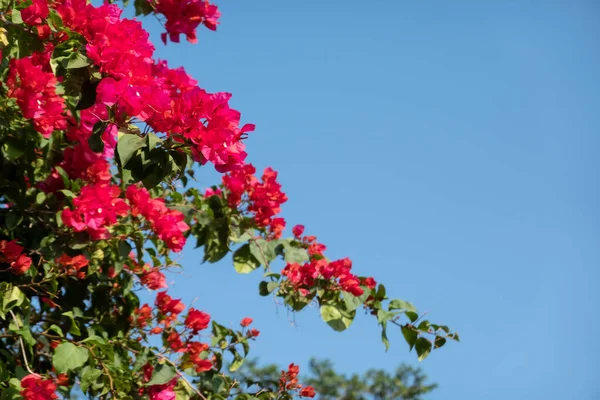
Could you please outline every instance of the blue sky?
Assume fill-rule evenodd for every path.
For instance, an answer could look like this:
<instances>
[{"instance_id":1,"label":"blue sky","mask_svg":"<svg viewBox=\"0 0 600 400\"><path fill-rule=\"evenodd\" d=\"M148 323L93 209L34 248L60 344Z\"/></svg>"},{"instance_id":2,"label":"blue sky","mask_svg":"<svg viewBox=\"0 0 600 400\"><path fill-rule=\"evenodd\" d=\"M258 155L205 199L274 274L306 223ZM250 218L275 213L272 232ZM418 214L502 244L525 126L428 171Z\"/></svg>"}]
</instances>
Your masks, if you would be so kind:
<instances>
[{"instance_id":1,"label":"blue sky","mask_svg":"<svg viewBox=\"0 0 600 400\"><path fill-rule=\"evenodd\" d=\"M350 256L359 274L372 275L386 284L389 293L415 303L431 320L448 324L461 334L462 342L433 353L421 366L440 387L427 399L596 399L600 397L597 361L600 351L599 293L600 233L598 150L600 146L600 5L594 1L423 2L398 0L374 1L222 1L218 3L224 15L217 33L200 30L198 45L159 43L160 26L147 19L159 56L185 68L208 90L233 92L232 106L242 111L244 120L258 125L248 140L249 160L261 169L269 164L280 172L280 179L289 197L283 212L290 225L301 223L328 245L330 258ZM402 362L418 364L398 332L390 332L392 346L386 354L374 319L360 315L348 331L340 335L321 322L317 310L307 310L295 316L295 327L285 309L256 294L260 273L242 277L234 272L230 260L214 265L200 265L201 255L188 248L182 257L185 273L175 276L171 291L211 313L219 322L237 324L242 317L251 316L262 333L251 351L264 362L307 364L310 355L332 359L340 371L351 373L374 367L391 368ZM207 167L199 174L202 186L214 183L217 175Z\"/></svg>"}]
</instances>

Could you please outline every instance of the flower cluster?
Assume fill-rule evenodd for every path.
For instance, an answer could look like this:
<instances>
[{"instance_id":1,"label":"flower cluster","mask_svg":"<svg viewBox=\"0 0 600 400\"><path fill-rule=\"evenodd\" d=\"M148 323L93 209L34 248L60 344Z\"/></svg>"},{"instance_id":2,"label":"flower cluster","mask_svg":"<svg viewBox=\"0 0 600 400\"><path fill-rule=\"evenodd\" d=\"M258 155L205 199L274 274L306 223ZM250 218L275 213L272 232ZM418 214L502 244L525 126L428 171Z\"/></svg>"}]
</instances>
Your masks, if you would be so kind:
<instances>
[{"instance_id":1,"label":"flower cluster","mask_svg":"<svg viewBox=\"0 0 600 400\"><path fill-rule=\"evenodd\" d=\"M292 363L289 366L287 371L282 370L280 379L279 384L281 392L285 392L290 391L299 390L298 396L302 397L308 397L313 398L315 394L314 388L310 386L304 386L298 382L299 366Z\"/></svg>"},{"instance_id":2,"label":"flower cluster","mask_svg":"<svg viewBox=\"0 0 600 400\"><path fill-rule=\"evenodd\" d=\"M184 216L181 212L167 208L163 199L152 198L149 193L145 188L139 188L134 185L127 187L126 196L132 207L132 214L135 216L139 214L148 220L151 224L153 229L160 239L166 243L167 247L173 251L178 252L182 250L186 240L183 233L189 230L189 227L184 220Z\"/></svg>"},{"instance_id":3,"label":"flower cluster","mask_svg":"<svg viewBox=\"0 0 600 400\"><path fill-rule=\"evenodd\" d=\"M118 216L123 216L127 215L129 211L129 207L123 199L119 198L121 191L119 187L115 185L101 184L92 184L83 187L80 194L73 201L74 210L65 208L62 213L62 219L65 225L78 232L87 231L93 240L105 239L110 237L107 227L116 223Z\"/></svg>"},{"instance_id":4,"label":"flower cluster","mask_svg":"<svg viewBox=\"0 0 600 400\"><path fill-rule=\"evenodd\" d=\"M214 364L211 361L203 357L205 352L209 350L209 346L193 339L199 332L208 328L211 319L209 314L192 308L189 309L183 324L185 328L181 333L171 326L172 324L184 310L185 306L180 299L174 299L165 292L158 292L155 302L158 313L154 317L152 308L146 303L136 311L137 317L135 321L135 325L141 328L146 328L156 319L157 325L150 329L150 333L155 334L166 332L166 341L170 349L175 352L184 353L187 360L194 365L195 371L199 373L210 370Z\"/></svg>"},{"instance_id":5,"label":"flower cluster","mask_svg":"<svg viewBox=\"0 0 600 400\"><path fill-rule=\"evenodd\" d=\"M65 269L68 275L77 276L78 279L85 279L86 273L82 269L87 266L89 262L87 258L83 255L79 255L72 257L64 254L56 260L59 265Z\"/></svg>"},{"instance_id":6,"label":"flower cluster","mask_svg":"<svg viewBox=\"0 0 600 400\"><path fill-rule=\"evenodd\" d=\"M67 127L66 119L63 114L65 107L65 100L56 93L57 80L54 74L44 69L33 56L10 60L9 73L6 82L9 89L9 96L16 98L17 102L23 113L24 117L32 120L36 131L48 138L54 130L61 130Z\"/></svg>"},{"instance_id":7,"label":"flower cluster","mask_svg":"<svg viewBox=\"0 0 600 400\"><path fill-rule=\"evenodd\" d=\"M189 143L195 160L203 165L211 161L219 172L234 170L243 166L246 157L245 146L241 141L247 133L254 130L254 125L249 124L239 127L241 116L240 112L229 107L229 101L231 97L231 93L222 93L210 94L197 86L197 82L189 77L182 67L174 70L168 67L165 61L154 64L152 70L154 77L153 87L156 91L151 105L153 112L144 116L146 123L157 132L164 132L178 141Z\"/></svg>"},{"instance_id":8,"label":"flower cluster","mask_svg":"<svg viewBox=\"0 0 600 400\"><path fill-rule=\"evenodd\" d=\"M42 24L44 19L48 17L49 13L49 9L47 1L43 0L32 0L32 4L22 10L21 11L21 17L24 23L28 24L33 26Z\"/></svg>"},{"instance_id":9,"label":"flower cluster","mask_svg":"<svg viewBox=\"0 0 600 400\"><path fill-rule=\"evenodd\" d=\"M23 389L20 393L25 400L53 400L59 398L56 392L57 387L53 380L45 380L40 376L35 374L31 374L21 378L21 385Z\"/></svg>"},{"instance_id":10,"label":"flower cluster","mask_svg":"<svg viewBox=\"0 0 600 400\"><path fill-rule=\"evenodd\" d=\"M95 7L82 0L63 0L57 7L65 25L87 39L86 54L99 68L104 77L97 88L97 103L112 108L116 116L136 117L150 126L158 133L164 133L190 145L196 161L203 163L212 162L219 171L224 172L241 166L246 156L241 140L247 132L254 130L254 125L245 125L240 128L240 113L227 105L232 94L226 93L210 94L198 87L197 82L189 77L182 68L170 69L165 62L156 62L152 59L154 48L148 39L148 34L137 20L121 19L121 10L114 4ZM172 40L181 33L188 35L188 39L194 38L195 27L201 22L210 27L215 27L218 10L204 0L173 1L166 0L156 2L157 10L165 14L171 23L168 27Z\"/></svg>"},{"instance_id":11,"label":"flower cluster","mask_svg":"<svg viewBox=\"0 0 600 400\"><path fill-rule=\"evenodd\" d=\"M12 272L18 275L24 274L30 267L32 262L31 258L23 253L24 248L16 243L16 240L7 241L5 240L0 240L0 263L8 263Z\"/></svg>"},{"instance_id":12,"label":"flower cluster","mask_svg":"<svg viewBox=\"0 0 600 400\"><path fill-rule=\"evenodd\" d=\"M334 284L334 288L339 289L357 296L361 296L364 292L362 285L372 289L377 285L373 278L362 279L351 273L352 263L350 259L346 258L330 262L324 257L323 253L326 249L326 246L316 241L316 237L312 236L308 236L300 237L304 230L304 226L298 225L293 228L293 232L297 239L301 241L308 249L309 261L303 264L293 263L288 263L282 271L282 275L288 278L292 285L298 290L301 295L306 296L309 292L309 288L313 287L317 279L323 279L329 281Z\"/></svg>"},{"instance_id":13,"label":"flower cluster","mask_svg":"<svg viewBox=\"0 0 600 400\"><path fill-rule=\"evenodd\" d=\"M247 338L255 338L259 336L260 332L259 330L252 328L253 329L249 329L246 333ZM247 328L253 321L253 319L249 317L244 317L240 323L240 324L243 328Z\"/></svg>"},{"instance_id":14,"label":"flower cluster","mask_svg":"<svg viewBox=\"0 0 600 400\"><path fill-rule=\"evenodd\" d=\"M179 43L179 34L185 34L187 39L191 43L197 43L196 29L201 23L211 30L215 31L220 15L217 6L211 4L206 0L149 0L157 13L163 14L166 18L165 29L168 32L161 34L162 41L167 44L167 35L172 42Z\"/></svg>"},{"instance_id":15,"label":"flower cluster","mask_svg":"<svg viewBox=\"0 0 600 400\"><path fill-rule=\"evenodd\" d=\"M247 201L247 211L251 212L256 223L260 227L269 227L273 237L279 238L285 226L285 220L282 218L274 218L281 210L281 205L287 201L287 195L281 191L281 185L277 181L277 172L269 167L264 170L262 177L262 182L257 179L255 175L256 170L251 164L247 164L242 168L230 172L222 177L223 185L228 189L227 199L230 206L237 207L245 200Z\"/></svg>"},{"instance_id":16,"label":"flower cluster","mask_svg":"<svg viewBox=\"0 0 600 400\"><path fill-rule=\"evenodd\" d=\"M176 400L176 394L174 388L177 382L177 378L175 378L168 383L161 385L153 385L149 387L147 393L151 400ZM153 368L148 364L150 375L152 372Z\"/></svg>"}]
</instances>

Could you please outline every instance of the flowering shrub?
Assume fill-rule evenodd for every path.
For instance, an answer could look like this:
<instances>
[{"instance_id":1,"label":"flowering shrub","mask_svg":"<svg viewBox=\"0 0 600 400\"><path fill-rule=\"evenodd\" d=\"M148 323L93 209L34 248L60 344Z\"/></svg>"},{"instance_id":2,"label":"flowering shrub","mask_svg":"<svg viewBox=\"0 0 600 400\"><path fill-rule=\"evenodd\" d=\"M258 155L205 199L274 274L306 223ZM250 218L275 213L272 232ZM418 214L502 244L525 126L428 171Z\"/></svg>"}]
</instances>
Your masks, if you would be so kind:
<instances>
[{"instance_id":1,"label":"flowering shrub","mask_svg":"<svg viewBox=\"0 0 600 400\"><path fill-rule=\"evenodd\" d=\"M287 223L279 214L287 198L272 168L265 169L259 179L253 166L248 163L243 141L255 126L240 124L241 114L229 106L230 93L207 93L181 68L171 69L166 62L153 59L154 48L139 20L122 18L117 4L95 6L83 0L0 0L0 391L3 398L48 399L69 398L75 390L91 398L138 399L289 399L293 397L314 397L316 391L298 381L299 368L292 363L281 375L279 388L243 393L229 373L240 367L260 333L249 316L232 329L212 320L208 311L188 307L169 290L163 270L180 267L172 258L192 237L204 260L213 263L230 255L235 270L243 274L262 268L265 276L258 289L261 296L277 296L288 309L298 312L310 304L318 306L323 320L338 332L348 328L360 310L376 319L382 330L382 341L388 348L387 329L393 325L421 359L450 339L459 340L446 326L432 324L418 315L412 303L388 298L385 288L373 278L357 275L350 259L328 260L325 245L305 233L304 225L293 226L291 238L282 238ZM190 42L197 42L196 30L201 24L215 31L220 13L208 0L135 0L136 15L155 14L164 21L163 41L178 42L182 33ZM202 191L193 184L198 167L211 163L223 176L220 184ZM155 292L153 304L141 304L137 292L145 288Z\"/></svg>"}]
</instances>

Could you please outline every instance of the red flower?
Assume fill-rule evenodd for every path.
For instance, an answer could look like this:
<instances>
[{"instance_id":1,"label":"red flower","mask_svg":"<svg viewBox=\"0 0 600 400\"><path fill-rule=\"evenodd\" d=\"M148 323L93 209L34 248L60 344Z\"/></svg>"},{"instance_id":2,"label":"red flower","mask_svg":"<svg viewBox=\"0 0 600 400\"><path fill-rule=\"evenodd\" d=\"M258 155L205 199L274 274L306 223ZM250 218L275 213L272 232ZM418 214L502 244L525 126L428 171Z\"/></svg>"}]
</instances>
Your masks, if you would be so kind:
<instances>
[{"instance_id":1,"label":"red flower","mask_svg":"<svg viewBox=\"0 0 600 400\"><path fill-rule=\"evenodd\" d=\"M155 302L156 305L163 314L171 313L176 315L182 312L185 307L183 303L178 299L173 299L168 295L164 292L158 292Z\"/></svg>"},{"instance_id":2,"label":"red flower","mask_svg":"<svg viewBox=\"0 0 600 400\"><path fill-rule=\"evenodd\" d=\"M152 319L152 309L148 304L144 304L141 308L137 309L136 313L137 317L137 322L138 326L143 327L147 326L151 321Z\"/></svg>"},{"instance_id":3,"label":"red flower","mask_svg":"<svg viewBox=\"0 0 600 400\"><path fill-rule=\"evenodd\" d=\"M198 373L209 371L213 366L212 362L209 360L199 360L195 365L195 371Z\"/></svg>"},{"instance_id":4,"label":"red flower","mask_svg":"<svg viewBox=\"0 0 600 400\"><path fill-rule=\"evenodd\" d=\"M247 332L248 339L249 338L254 338L259 336L260 332L260 331L256 329L252 329Z\"/></svg>"},{"instance_id":5,"label":"red flower","mask_svg":"<svg viewBox=\"0 0 600 400\"><path fill-rule=\"evenodd\" d=\"M286 221L282 218L273 218L269 224L270 238L275 239L277 239L281 238L283 231L284 230L286 225Z\"/></svg>"},{"instance_id":6,"label":"red flower","mask_svg":"<svg viewBox=\"0 0 600 400\"><path fill-rule=\"evenodd\" d=\"M21 10L21 15L23 22L29 25L38 25L43 23L43 20L47 18L49 14L48 2L45 0L33 0L31 5Z\"/></svg>"},{"instance_id":7,"label":"red flower","mask_svg":"<svg viewBox=\"0 0 600 400\"><path fill-rule=\"evenodd\" d=\"M65 102L63 98L56 94L57 80L53 73L45 71L43 66L36 64L33 57L17 59L11 59L9 65L9 72L6 82L9 89L9 96L17 99L17 103L21 109L24 117L32 120L35 129L45 137L48 138L54 130L62 130L67 127L66 120L63 114L65 107ZM31 21L37 21L38 13L44 11L34 9L42 3L47 4L42 0L36 0L32 6ZM48 11L46 4L46 16Z\"/></svg>"},{"instance_id":8,"label":"red flower","mask_svg":"<svg viewBox=\"0 0 600 400\"><path fill-rule=\"evenodd\" d=\"M296 225L292 228L292 232L295 237L298 238L303 234L305 228L304 225Z\"/></svg>"},{"instance_id":9,"label":"red flower","mask_svg":"<svg viewBox=\"0 0 600 400\"><path fill-rule=\"evenodd\" d=\"M171 332L167 338L167 341L172 350L177 351L181 351L184 347L184 345L178 332L174 331L172 332Z\"/></svg>"},{"instance_id":10,"label":"red flower","mask_svg":"<svg viewBox=\"0 0 600 400\"><path fill-rule=\"evenodd\" d=\"M148 394L151 400L175 400L176 396L175 391L174 393L174 388L177 382L177 378L175 378L168 383L163 385L154 385L150 386L148 390Z\"/></svg>"},{"instance_id":11,"label":"red flower","mask_svg":"<svg viewBox=\"0 0 600 400\"><path fill-rule=\"evenodd\" d=\"M315 242L316 243L313 243L309 246L308 251L309 255L313 256L316 255L322 255L325 250L326 250L326 246L323 244Z\"/></svg>"},{"instance_id":12,"label":"red flower","mask_svg":"<svg viewBox=\"0 0 600 400\"><path fill-rule=\"evenodd\" d=\"M12 263L11 264L11 269L15 274L19 275L23 275L30 267L32 263L32 260L29 256L22 254L17 257L17 259Z\"/></svg>"},{"instance_id":13,"label":"red flower","mask_svg":"<svg viewBox=\"0 0 600 400\"><path fill-rule=\"evenodd\" d=\"M149 272L144 273L140 276L140 280L142 284L143 284L147 287L152 290L162 289L163 288L167 288L166 279L165 275L157 269L154 269Z\"/></svg>"},{"instance_id":14,"label":"red flower","mask_svg":"<svg viewBox=\"0 0 600 400\"><path fill-rule=\"evenodd\" d=\"M205 190L204 197L208 197L206 198L213 196L219 196L222 194L222 190L217 188L218 189L209 188Z\"/></svg>"},{"instance_id":15,"label":"red flower","mask_svg":"<svg viewBox=\"0 0 600 400\"><path fill-rule=\"evenodd\" d=\"M20 393L25 400L50 400L59 399L55 392L57 388L52 380L45 380L39 375L30 374L24 377L21 381L21 385L23 389Z\"/></svg>"},{"instance_id":16,"label":"red flower","mask_svg":"<svg viewBox=\"0 0 600 400\"><path fill-rule=\"evenodd\" d=\"M190 342L187 346L187 353L190 357L190 361L195 365L196 372L202 372L210 370L212 367L212 363L208 360L201 358L201 354L209 349L209 345L204 343L198 342Z\"/></svg>"},{"instance_id":17,"label":"red flower","mask_svg":"<svg viewBox=\"0 0 600 400\"><path fill-rule=\"evenodd\" d=\"M68 274L72 275L76 275L81 269L88 265L89 261L87 259L84 255L78 255L73 257L63 254L58 260L57 258L57 262L66 269Z\"/></svg>"},{"instance_id":18,"label":"red flower","mask_svg":"<svg viewBox=\"0 0 600 400\"><path fill-rule=\"evenodd\" d=\"M62 213L62 218L65 225L70 227L77 232L83 231L87 231L94 240L109 238L107 227L117 223L117 217L126 215L129 208L123 199L119 198L121 192L119 187L115 185L99 184L91 184L82 188L80 195L73 200L74 210L65 208Z\"/></svg>"},{"instance_id":19,"label":"red flower","mask_svg":"<svg viewBox=\"0 0 600 400\"><path fill-rule=\"evenodd\" d=\"M308 397L313 398L315 395L315 391L313 387L311 386L304 386L300 391L299 396L302 397Z\"/></svg>"},{"instance_id":20,"label":"red flower","mask_svg":"<svg viewBox=\"0 0 600 400\"><path fill-rule=\"evenodd\" d=\"M20 275L24 274L30 267L32 263L32 259L28 256L24 254L21 254L24 249L23 247L17 244L15 240L10 241L2 240L0 243L0 262L6 263L10 264L10 267L14 274Z\"/></svg>"},{"instance_id":21,"label":"red flower","mask_svg":"<svg viewBox=\"0 0 600 400\"><path fill-rule=\"evenodd\" d=\"M276 238L280 237L282 231L285 226L285 221L280 218L274 218L281 210L281 205L287 201L287 195L281 191L281 186L277 181L277 172L270 167L265 169L263 173L261 183L254 175L255 169L251 164L247 164L243 168L237 169L223 176L222 180L224 185L229 191L227 199L231 206L235 206L239 204L245 194L247 194L249 202L248 211L254 213L254 220L259 227L269 227L273 237Z\"/></svg>"},{"instance_id":22,"label":"red flower","mask_svg":"<svg viewBox=\"0 0 600 400\"><path fill-rule=\"evenodd\" d=\"M185 0L181 1L173 0L159 0L154 3L157 12L165 15L166 19L165 27L167 31L161 35L163 42L166 44L167 35L172 42L178 43L180 34L185 34L189 42L193 43L197 43L196 32L196 28L201 24L212 30L216 30L217 21L220 16L220 13L215 5L210 4L207 0Z\"/></svg>"},{"instance_id":23,"label":"red flower","mask_svg":"<svg viewBox=\"0 0 600 400\"><path fill-rule=\"evenodd\" d=\"M148 363L143 366L143 379L146 383L147 382L151 379L154 368L151 364Z\"/></svg>"},{"instance_id":24,"label":"red flower","mask_svg":"<svg viewBox=\"0 0 600 400\"><path fill-rule=\"evenodd\" d=\"M209 324L210 320L210 315L201 311L195 310L194 308L190 308L190 309L184 323L189 328L196 332L207 328Z\"/></svg>"},{"instance_id":25,"label":"red flower","mask_svg":"<svg viewBox=\"0 0 600 400\"><path fill-rule=\"evenodd\" d=\"M59 386L69 386L70 383L69 378L67 374L59 374L56 379L56 384Z\"/></svg>"},{"instance_id":26,"label":"red flower","mask_svg":"<svg viewBox=\"0 0 600 400\"><path fill-rule=\"evenodd\" d=\"M53 308L57 307L57 304L53 301L47 297L40 297L40 300L44 303L48 305L49 307Z\"/></svg>"},{"instance_id":27,"label":"red flower","mask_svg":"<svg viewBox=\"0 0 600 400\"><path fill-rule=\"evenodd\" d=\"M139 188L132 185L127 188L126 196L132 206L132 213L134 216L140 214L146 218L152 225L154 230L160 239L164 241L168 248L176 252L181 251L186 241L183 233L189 230L189 226L185 223L183 213L167 208L163 199L153 199L145 188Z\"/></svg>"},{"instance_id":28,"label":"red flower","mask_svg":"<svg viewBox=\"0 0 600 400\"><path fill-rule=\"evenodd\" d=\"M253 321L253 319L249 317L244 317L246 318L243 318L240 324L242 327L246 327L250 325Z\"/></svg>"},{"instance_id":29,"label":"red flower","mask_svg":"<svg viewBox=\"0 0 600 400\"><path fill-rule=\"evenodd\" d=\"M377 283L373 277L369 277L367 278L363 278L363 284L369 288L369 289L373 289L376 287Z\"/></svg>"},{"instance_id":30,"label":"red flower","mask_svg":"<svg viewBox=\"0 0 600 400\"><path fill-rule=\"evenodd\" d=\"M3 239L0 243L0 262L5 262L10 263L16 260L17 258L22 252L24 248L16 243L16 240L7 241Z\"/></svg>"}]
</instances>

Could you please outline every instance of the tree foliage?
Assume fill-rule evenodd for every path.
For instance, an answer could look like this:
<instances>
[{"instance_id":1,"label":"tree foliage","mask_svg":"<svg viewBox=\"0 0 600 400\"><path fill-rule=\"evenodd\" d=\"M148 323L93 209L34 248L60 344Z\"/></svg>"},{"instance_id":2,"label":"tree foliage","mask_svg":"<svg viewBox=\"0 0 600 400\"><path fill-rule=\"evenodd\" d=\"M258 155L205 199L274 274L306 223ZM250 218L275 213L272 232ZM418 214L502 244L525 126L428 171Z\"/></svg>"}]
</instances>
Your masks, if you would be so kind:
<instances>
[{"instance_id":1,"label":"tree foliage","mask_svg":"<svg viewBox=\"0 0 600 400\"><path fill-rule=\"evenodd\" d=\"M293 237L283 238L286 221L278 215L287 198L270 167L260 175L246 159L244 141L255 126L240 124L241 114L229 106L229 93L207 93L181 68L173 68L154 58L154 48L139 20L122 18L118 4L93 5L83 0L0 0L0 390L3 398L49 399L74 396L74 386L90 398L149 399L223 399L234 395L241 399L289 398L296 395L310 396L311 389L298 383L296 367L286 371L285 382L276 389L239 393L229 374L242 365L259 333L246 319L237 327L228 327L212 320L206 311L187 306L168 291L164 270L181 268L175 256L189 241L210 264L229 257L239 274L260 270L265 276L258 289L259 295L279 297L290 310L299 311L311 303L319 307L323 320L337 331L347 329L360 311L374 316L382 329L382 340L388 348L387 327L399 331L421 360L447 340L459 338L445 326L432 324L419 316L412 304L388 297L384 286L370 277L355 275L350 259L328 260L325 246L298 225L293 228ZM216 29L220 11L206 0L136 0L133 5L138 16L153 14L164 22L163 41L179 42L180 34L195 43L197 26ZM210 163L223 177L211 188L200 190L194 176ZM141 304L138 292L143 289L155 291L151 304Z\"/></svg>"},{"instance_id":2,"label":"tree foliage","mask_svg":"<svg viewBox=\"0 0 600 400\"><path fill-rule=\"evenodd\" d=\"M302 381L313 387L317 398L321 400L419 400L425 394L437 388L437 384L426 383L427 378L420 368L415 368L405 364L398 366L393 374L383 369L370 369L362 374L353 374L349 376L336 372L331 361L311 358L308 373L302 375ZM280 368L276 365L259 366L256 359L251 359L246 361L243 367L235 373L235 378L245 385L256 385L274 390L278 387L281 374Z\"/></svg>"}]
</instances>

